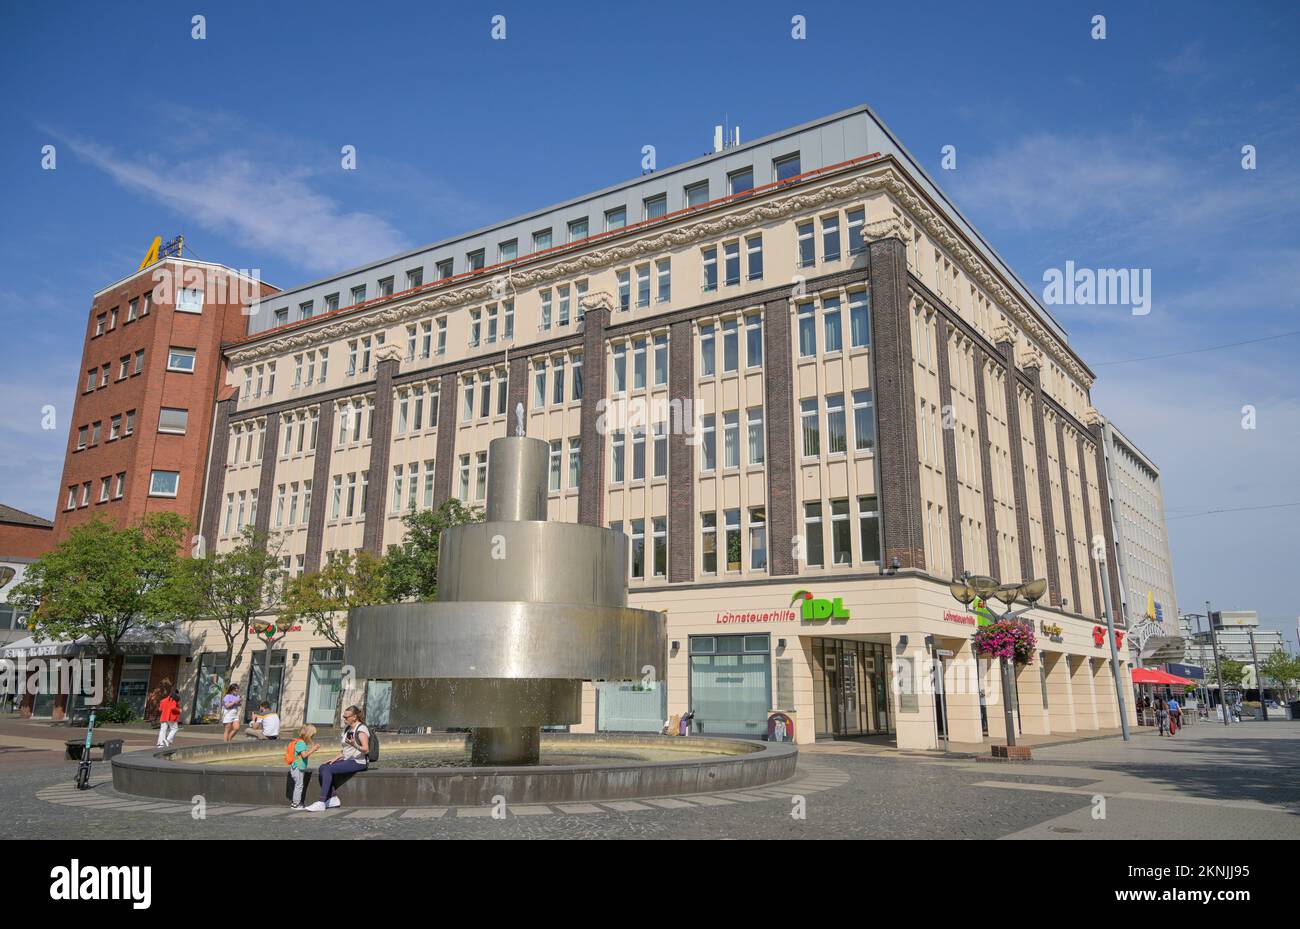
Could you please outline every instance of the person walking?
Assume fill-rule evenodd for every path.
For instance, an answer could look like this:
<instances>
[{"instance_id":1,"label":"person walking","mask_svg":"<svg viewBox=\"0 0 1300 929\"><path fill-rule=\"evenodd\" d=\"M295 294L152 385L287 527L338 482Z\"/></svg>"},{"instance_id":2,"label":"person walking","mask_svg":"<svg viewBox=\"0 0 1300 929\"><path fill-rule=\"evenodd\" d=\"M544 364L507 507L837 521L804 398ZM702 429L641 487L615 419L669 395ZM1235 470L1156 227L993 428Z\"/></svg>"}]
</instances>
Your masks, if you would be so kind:
<instances>
[{"instance_id":1,"label":"person walking","mask_svg":"<svg viewBox=\"0 0 1300 929\"><path fill-rule=\"evenodd\" d=\"M1170 735L1175 734L1182 725L1181 707L1175 696L1171 697L1167 705L1170 716Z\"/></svg>"},{"instance_id":2,"label":"person walking","mask_svg":"<svg viewBox=\"0 0 1300 929\"><path fill-rule=\"evenodd\" d=\"M1155 712L1160 736L1166 736L1169 722L1169 713L1168 708L1163 699L1157 699L1155 702Z\"/></svg>"},{"instance_id":3,"label":"person walking","mask_svg":"<svg viewBox=\"0 0 1300 929\"><path fill-rule=\"evenodd\" d=\"M302 801L308 764L307 759L321 747L315 742L316 728L313 724L304 724L286 754L290 757L290 772L294 785L291 806L293 810L305 810Z\"/></svg>"},{"instance_id":4,"label":"person walking","mask_svg":"<svg viewBox=\"0 0 1300 929\"><path fill-rule=\"evenodd\" d=\"M160 722L157 748L170 748L178 731L180 715L179 696L177 691L173 690L159 702Z\"/></svg>"},{"instance_id":5,"label":"person walking","mask_svg":"<svg viewBox=\"0 0 1300 929\"><path fill-rule=\"evenodd\" d=\"M344 709L343 718L345 727L341 740L341 754L317 769L320 782L320 799L306 808L311 812L319 812L341 806L341 802L334 792L333 778L342 774L350 774L367 771L371 736L360 707L353 705Z\"/></svg>"},{"instance_id":6,"label":"person walking","mask_svg":"<svg viewBox=\"0 0 1300 929\"><path fill-rule=\"evenodd\" d=\"M223 741L230 742L235 738L239 730L240 707L242 703L238 684L231 684L222 699L222 723L224 727Z\"/></svg>"}]
</instances>

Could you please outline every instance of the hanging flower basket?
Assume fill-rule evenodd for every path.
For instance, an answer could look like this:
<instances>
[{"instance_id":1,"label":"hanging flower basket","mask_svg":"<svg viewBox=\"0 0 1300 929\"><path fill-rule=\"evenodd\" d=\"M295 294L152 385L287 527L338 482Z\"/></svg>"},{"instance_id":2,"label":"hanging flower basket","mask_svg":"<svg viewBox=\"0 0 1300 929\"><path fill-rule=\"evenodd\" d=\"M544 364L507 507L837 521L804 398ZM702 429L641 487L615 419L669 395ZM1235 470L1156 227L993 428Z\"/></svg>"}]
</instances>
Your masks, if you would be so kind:
<instances>
[{"instance_id":1,"label":"hanging flower basket","mask_svg":"<svg viewBox=\"0 0 1300 929\"><path fill-rule=\"evenodd\" d=\"M1031 664L1036 651L1036 637L1031 628L1013 621L996 621L979 628L974 636L973 643L976 653L984 657L1011 659L1020 664Z\"/></svg>"}]
</instances>

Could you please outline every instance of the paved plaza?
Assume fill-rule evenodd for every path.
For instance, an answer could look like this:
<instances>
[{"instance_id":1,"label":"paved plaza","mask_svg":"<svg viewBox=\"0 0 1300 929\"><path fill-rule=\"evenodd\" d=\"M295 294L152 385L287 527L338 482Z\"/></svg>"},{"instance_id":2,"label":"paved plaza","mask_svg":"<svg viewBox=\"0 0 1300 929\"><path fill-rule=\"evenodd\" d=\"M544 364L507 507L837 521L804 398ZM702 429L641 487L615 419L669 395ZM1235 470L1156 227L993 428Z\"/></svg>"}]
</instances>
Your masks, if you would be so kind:
<instances>
[{"instance_id":1,"label":"paved plaza","mask_svg":"<svg viewBox=\"0 0 1300 929\"><path fill-rule=\"evenodd\" d=\"M287 809L209 805L198 819L191 804L143 800L114 793L106 766L97 763L91 791L72 789L73 763L61 759L62 739L73 731L10 720L0 723L0 791L7 814L0 820L0 838L354 838L905 838L1300 839L1300 722L1245 723L1228 728L1204 723L1166 739L1141 729L1129 745L1112 737L1036 747L1033 764L1006 764L931 753L903 753L881 744L837 742L804 747L794 779L767 789L629 801L507 807L503 818L486 808L339 809L322 814L295 813ZM150 745L149 732L124 730L130 750Z\"/></svg>"}]
</instances>

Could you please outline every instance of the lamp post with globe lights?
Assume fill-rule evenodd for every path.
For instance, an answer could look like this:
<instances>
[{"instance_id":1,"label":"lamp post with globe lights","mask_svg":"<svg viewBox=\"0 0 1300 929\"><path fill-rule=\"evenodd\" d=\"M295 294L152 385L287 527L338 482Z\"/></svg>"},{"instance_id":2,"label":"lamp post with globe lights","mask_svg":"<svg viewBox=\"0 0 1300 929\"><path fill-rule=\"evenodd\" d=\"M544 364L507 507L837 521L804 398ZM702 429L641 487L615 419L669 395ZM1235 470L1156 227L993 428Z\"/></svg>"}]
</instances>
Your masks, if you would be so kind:
<instances>
[{"instance_id":1,"label":"lamp post with globe lights","mask_svg":"<svg viewBox=\"0 0 1300 929\"><path fill-rule=\"evenodd\" d=\"M986 609L990 596L1005 604L1005 608L997 618L1003 622L1011 621L1032 610L1046 591L1047 580L1039 579L1019 584L1003 584L997 579L982 575L972 575L964 570L961 577L951 582L950 591L953 597L967 607L978 598ZM1011 691L1009 675L1011 666L1004 654L999 657L1006 737L1008 749L1016 747L1014 722L1009 697ZM1027 604L1023 609L1016 611L1011 610L1015 603L1022 600Z\"/></svg>"}]
</instances>

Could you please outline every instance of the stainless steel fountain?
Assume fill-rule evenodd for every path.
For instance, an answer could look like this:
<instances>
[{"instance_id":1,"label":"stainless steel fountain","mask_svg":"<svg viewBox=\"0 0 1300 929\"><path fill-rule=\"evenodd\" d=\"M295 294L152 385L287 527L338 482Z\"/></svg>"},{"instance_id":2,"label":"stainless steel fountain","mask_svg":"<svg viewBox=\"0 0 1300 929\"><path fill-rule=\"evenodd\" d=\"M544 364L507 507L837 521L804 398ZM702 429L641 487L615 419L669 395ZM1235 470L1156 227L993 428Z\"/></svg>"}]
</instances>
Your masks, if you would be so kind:
<instances>
[{"instance_id":1,"label":"stainless steel fountain","mask_svg":"<svg viewBox=\"0 0 1300 929\"><path fill-rule=\"evenodd\" d=\"M541 727L581 722L582 681L641 679L663 680L667 657L665 620L661 613L627 607L628 538L618 531L587 525L547 521L549 446L545 441L515 435L490 442L486 521L447 529L440 542L438 601L376 606L351 611L345 659L359 680L392 680L389 723L394 727L469 728L472 765L537 765Z\"/></svg>"},{"instance_id":2,"label":"stainless steel fountain","mask_svg":"<svg viewBox=\"0 0 1300 929\"><path fill-rule=\"evenodd\" d=\"M591 526L546 521L549 444L520 436L491 442L486 522L449 529L440 540L439 601L367 607L350 612L346 656L359 680L391 680L390 728L470 729L468 738L461 732L385 733L380 761L339 787L345 805L376 808L497 805L503 797L513 806L575 801L618 800L740 790L781 782L794 775L798 749L789 744L703 737L679 738L649 734L539 732L540 727L580 722L583 680L663 679L667 660L665 621L661 613L627 608L627 538L622 533ZM281 751L259 742L233 742L125 753L113 759L113 784L121 793L186 802L199 794L212 803L284 804L285 778Z\"/></svg>"}]
</instances>

